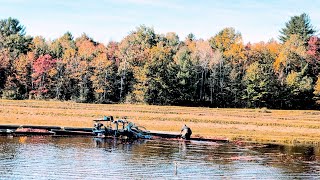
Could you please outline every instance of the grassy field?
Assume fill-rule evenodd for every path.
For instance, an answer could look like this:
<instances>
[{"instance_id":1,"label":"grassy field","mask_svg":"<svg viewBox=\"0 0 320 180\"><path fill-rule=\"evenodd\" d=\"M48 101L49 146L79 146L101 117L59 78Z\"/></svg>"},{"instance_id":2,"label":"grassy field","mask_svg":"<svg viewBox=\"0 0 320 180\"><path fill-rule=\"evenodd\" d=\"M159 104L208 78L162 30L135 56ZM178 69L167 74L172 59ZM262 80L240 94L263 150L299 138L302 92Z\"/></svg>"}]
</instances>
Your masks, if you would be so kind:
<instances>
[{"instance_id":1,"label":"grassy field","mask_svg":"<svg viewBox=\"0 0 320 180\"><path fill-rule=\"evenodd\" d=\"M296 144L300 143L320 145L320 111L294 110L245 109L200 108L196 107L162 106L118 104L107 105L95 104L85 104L70 102L46 101L36 101L26 100L20 101L4 100L0 100L0 124L35 125L50 125L68 127L92 127L93 123L92 120L101 118L105 115L112 115L117 118L125 116L130 120L137 124L145 127L149 130L168 131L173 131L178 132L185 123L193 130L193 136L210 137L225 137L231 140L241 140L259 142L266 142L286 144Z\"/></svg>"}]
</instances>

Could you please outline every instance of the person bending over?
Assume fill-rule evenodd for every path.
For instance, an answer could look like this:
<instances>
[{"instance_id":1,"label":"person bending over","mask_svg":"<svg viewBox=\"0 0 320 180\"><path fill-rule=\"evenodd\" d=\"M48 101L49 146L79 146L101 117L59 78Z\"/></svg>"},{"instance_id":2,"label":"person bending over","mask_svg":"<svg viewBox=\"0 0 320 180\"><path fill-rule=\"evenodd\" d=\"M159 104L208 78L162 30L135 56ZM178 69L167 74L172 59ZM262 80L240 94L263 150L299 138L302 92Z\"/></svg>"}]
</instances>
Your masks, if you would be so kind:
<instances>
[{"instance_id":1,"label":"person bending over","mask_svg":"<svg viewBox=\"0 0 320 180\"><path fill-rule=\"evenodd\" d=\"M181 130L181 138L184 139L189 140L192 133L191 129L187 126L185 125L184 125Z\"/></svg>"}]
</instances>

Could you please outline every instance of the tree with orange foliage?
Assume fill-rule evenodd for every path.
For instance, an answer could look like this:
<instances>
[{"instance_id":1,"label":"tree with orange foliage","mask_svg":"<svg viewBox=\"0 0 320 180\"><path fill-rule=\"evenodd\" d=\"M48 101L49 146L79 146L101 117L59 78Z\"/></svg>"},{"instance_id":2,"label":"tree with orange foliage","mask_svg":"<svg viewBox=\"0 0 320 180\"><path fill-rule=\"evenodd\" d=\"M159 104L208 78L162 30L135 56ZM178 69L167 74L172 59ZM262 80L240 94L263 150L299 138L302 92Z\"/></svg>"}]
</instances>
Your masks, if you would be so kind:
<instances>
[{"instance_id":1,"label":"tree with orange foliage","mask_svg":"<svg viewBox=\"0 0 320 180\"><path fill-rule=\"evenodd\" d=\"M118 56L120 60L120 64L119 66L118 73L120 77L120 99L125 100L131 102L144 102L144 95L146 90L145 85L146 77L145 66L148 62L149 58L149 52L152 47L156 45L157 41L156 35L153 29L145 26L138 26L136 30L132 32L120 42L119 47L119 52Z\"/></svg>"},{"instance_id":2,"label":"tree with orange foliage","mask_svg":"<svg viewBox=\"0 0 320 180\"><path fill-rule=\"evenodd\" d=\"M73 64L76 60L76 52L77 54L76 46L75 42L71 33L67 32L62 36L55 40L50 44L50 51L53 57L58 59L57 62L56 67L57 73L55 77L54 76L55 95L55 99L63 100L67 100L71 99L72 96L74 100L78 98L74 97L77 96L78 86L75 82L79 82L71 77L73 77L72 73L77 67L77 63Z\"/></svg>"},{"instance_id":3,"label":"tree with orange foliage","mask_svg":"<svg viewBox=\"0 0 320 180\"><path fill-rule=\"evenodd\" d=\"M90 63L92 63L90 65L92 69L92 74L90 78L94 92L96 102L101 103L105 103L110 102L115 99L114 98L116 95L116 85L115 87L116 80L115 61L112 61L107 58L107 52L105 47L101 44L97 47L99 50L94 58Z\"/></svg>"},{"instance_id":4,"label":"tree with orange foliage","mask_svg":"<svg viewBox=\"0 0 320 180\"><path fill-rule=\"evenodd\" d=\"M32 39L30 36L25 36L25 30L24 26L22 26L18 20L10 17L9 18L0 20L0 94L5 98L18 99L22 98L20 93L17 90L19 86L17 78L15 76L15 70L13 65L15 60L22 54L26 54L28 52L30 43Z\"/></svg>"},{"instance_id":5,"label":"tree with orange foliage","mask_svg":"<svg viewBox=\"0 0 320 180\"><path fill-rule=\"evenodd\" d=\"M289 39L286 41L282 47L278 57L277 58L274 63L274 67L276 71L279 75L279 78L283 80L291 71L299 72L306 64L306 59L307 55L303 40L302 42L297 35L291 35Z\"/></svg>"},{"instance_id":6,"label":"tree with orange foliage","mask_svg":"<svg viewBox=\"0 0 320 180\"><path fill-rule=\"evenodd\" d=\"M241 93L241 80L243 75L244 69L244 65L246 61L245 48L242 41L242 37L240 33L236 32L234 28L229 27L222 30L209 40L211 46L214 50L222 53L222 57L223 61L219 61L219 77L218 75L220 89L217 93L219 102L227 102L236 106L239 104L239 97Z\"/></svg>"},{"instance_id":7,"label":"tree with orange foliage","mask_svg":"<svg viewBox=\"0 0 320 180\"><path fill-rule=\"evenodd\" d=\"M247 47L246 52L248 60L245 65L245 74L242 80L244 87L244 92L241 97L246 101L246 106L253 107L275 107L280 104L277 103L281 99L279 89L279 82L276 76L273 66L275 59L278 55L278 49L281 45L276 42L272 40L267 43L261 42L253 44Z\"/></svg>"}]
</instances>

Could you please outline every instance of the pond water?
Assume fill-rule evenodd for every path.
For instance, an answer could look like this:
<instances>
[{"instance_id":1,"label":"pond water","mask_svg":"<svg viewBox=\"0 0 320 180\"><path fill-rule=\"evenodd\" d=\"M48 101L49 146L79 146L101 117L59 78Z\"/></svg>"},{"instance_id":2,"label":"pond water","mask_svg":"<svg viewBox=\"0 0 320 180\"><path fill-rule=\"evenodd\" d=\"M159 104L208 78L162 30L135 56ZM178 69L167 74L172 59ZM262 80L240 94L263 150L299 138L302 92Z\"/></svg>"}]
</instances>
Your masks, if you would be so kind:
<instances>
[{"instance_id":1,"label":"pond water","mask_svg":"<svg viewBox=\"0 0 320 180\"><path fill-rule=\"evenodd\" d=\"M48 137L43 136L23 137L0 137L0 179L181 179L185 178L190 179L246 179L250 178L261 179L311 179L320 177L320 165L319 148L312 147L294 146L264 145L233 143L220 143L171 141L151 140L136 141L129 143L111 139L99 139L83 137Z\"/></svg>"}]
</instances>

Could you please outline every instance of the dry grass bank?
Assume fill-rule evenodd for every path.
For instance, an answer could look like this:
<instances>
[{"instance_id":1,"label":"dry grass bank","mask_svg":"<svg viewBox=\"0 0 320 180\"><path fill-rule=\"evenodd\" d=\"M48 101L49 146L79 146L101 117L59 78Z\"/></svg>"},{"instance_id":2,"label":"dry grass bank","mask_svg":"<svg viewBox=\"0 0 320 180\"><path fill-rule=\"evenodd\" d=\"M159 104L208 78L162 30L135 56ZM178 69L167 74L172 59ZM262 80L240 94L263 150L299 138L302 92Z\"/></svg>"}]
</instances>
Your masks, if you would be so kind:
<instances>
[{"instance_id":1,"label":"dry grass bank","mask_svg":"<svg viewBox=\"0 0 320 180\"><path fill-rule=\"evenodd\" d=\"M179 131L184 122L193 129L193 135L207 137L226 137L235 140L239 139L260 142L270 142L290 144L293 143L305 143L320 144L320 111L292 110L243 109L199 108L189 107L167 106L134 105L122 104L107 105L93 104L84 104L69 102L47 101L36 101L26 100L20 101L0 100L0 124L16 124L20 125L24 124L33 125L51 125L69 127L91 127L93 119L101 118L105 115L112 115L118 118L124 116L138 124L144 126L149 130L170 131Z\"/></svg>"}]
</instances>

